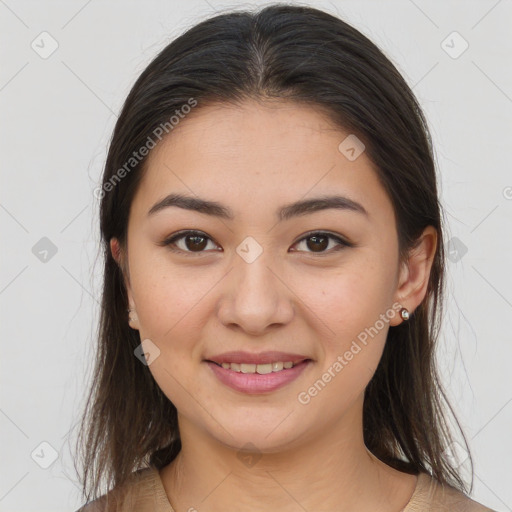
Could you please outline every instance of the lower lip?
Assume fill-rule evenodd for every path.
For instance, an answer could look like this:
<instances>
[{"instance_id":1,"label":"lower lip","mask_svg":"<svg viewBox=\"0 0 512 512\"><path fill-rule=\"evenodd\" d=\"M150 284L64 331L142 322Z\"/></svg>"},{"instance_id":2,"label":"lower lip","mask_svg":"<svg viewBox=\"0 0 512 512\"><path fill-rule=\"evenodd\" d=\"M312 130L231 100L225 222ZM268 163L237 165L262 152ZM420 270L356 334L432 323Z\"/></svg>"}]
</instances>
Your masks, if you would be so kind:
<instances>
[{"instance_id":1,"label":"lower lip","mask_svg":"<svg viewBox=\"0 0 512 512\"><path fill-rule=\"evenodd\" d=\"M309 365L313 361L309 360L300 363L290 368L266 374L248 373L237 372L230 369L226 369L212 362L207 361L208 366L210 367L215 375L221 382L235 390L246 393L255 394L270 392L279 389L297 378Z\"/></svg>"}]
</instances>

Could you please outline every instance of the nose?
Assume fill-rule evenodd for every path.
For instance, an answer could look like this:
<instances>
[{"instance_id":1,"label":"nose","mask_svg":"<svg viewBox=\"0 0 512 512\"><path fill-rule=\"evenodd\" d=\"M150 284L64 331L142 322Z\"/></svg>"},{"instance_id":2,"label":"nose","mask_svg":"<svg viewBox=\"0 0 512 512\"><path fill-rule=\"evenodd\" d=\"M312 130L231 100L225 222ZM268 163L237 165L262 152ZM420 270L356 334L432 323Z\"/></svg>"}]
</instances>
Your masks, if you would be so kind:
<instances>
[{"instance_id":1,"label":"nose","mask_svg":"<svg viewBox=\"0 0 512 512\"><path fill-rule=\"evenodd\" d=\"M218 309L218 317L226 327L238 329L250 335L261 335L279 326L283 326L290 322L294 315L294 295L282 273L270 263L264 252L254 261L250 263L240 259L226 277L224 289Z\"/></svg>"}]
</instances>

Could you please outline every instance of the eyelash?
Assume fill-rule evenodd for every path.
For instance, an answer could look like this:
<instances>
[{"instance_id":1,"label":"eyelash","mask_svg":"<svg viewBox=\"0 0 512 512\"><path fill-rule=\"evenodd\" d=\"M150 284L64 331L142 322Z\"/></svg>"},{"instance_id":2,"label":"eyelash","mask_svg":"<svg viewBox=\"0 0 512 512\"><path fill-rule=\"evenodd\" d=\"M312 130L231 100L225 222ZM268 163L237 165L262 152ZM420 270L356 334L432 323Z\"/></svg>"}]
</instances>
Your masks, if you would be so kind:
<instances>
[{"instance_id":1,"label":"eyelash","mask_svg":"<svg viewBox=\"0 0 512 512\"><path fill-rule=\"evenodd\" d=\"M192 251L179 249L175 247L175 243L179 240L191 235L207 239L213 242L213 240L203 232L194 230L184 230L172 235L159 244L161 246L166 246L172 251L178 253L196 256L202 255L206 251ZM330 239L336 241L339 245L331 250L322 252L306 251L311 254L315 254L320 256L325 255L329 255L335 252L337 252L347 247L354 247L354 245L338 236L325 231L313 231L308 233L296 242L293 244L295 245L316 235L325 236Z\"/></svg>"}]
</instances>

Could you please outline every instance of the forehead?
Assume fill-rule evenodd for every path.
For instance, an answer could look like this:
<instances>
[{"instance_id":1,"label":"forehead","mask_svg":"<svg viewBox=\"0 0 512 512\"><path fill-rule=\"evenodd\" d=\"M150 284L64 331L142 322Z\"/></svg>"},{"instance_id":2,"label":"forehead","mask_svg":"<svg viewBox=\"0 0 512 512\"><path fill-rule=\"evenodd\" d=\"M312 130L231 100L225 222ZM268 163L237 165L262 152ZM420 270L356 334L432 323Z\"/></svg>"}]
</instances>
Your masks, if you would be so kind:
<instances>
[{"instance_id":1,"label":"forehead","mask_svg":"<svg viewBox=\"0 0 512 512\"><path fill-rule=\"evenodd\" d=\"M228 206L240 217L262 215L262 206L272 212L283 204L312 196L341 194L363 204L372 218L378 218L387 222L393 220L392 205L378 179L374 165L363 151L356 159L349 160L339 145L355 136L335 125L316 108L291 102L277 101L261 103L249 100L239 105L225 104L199 105L190 114L186 115L150 154L147 159L145 173L134 200L133 211L145 216L153 204L172 191L217 201Z\"/></svg>"}]
</instances>

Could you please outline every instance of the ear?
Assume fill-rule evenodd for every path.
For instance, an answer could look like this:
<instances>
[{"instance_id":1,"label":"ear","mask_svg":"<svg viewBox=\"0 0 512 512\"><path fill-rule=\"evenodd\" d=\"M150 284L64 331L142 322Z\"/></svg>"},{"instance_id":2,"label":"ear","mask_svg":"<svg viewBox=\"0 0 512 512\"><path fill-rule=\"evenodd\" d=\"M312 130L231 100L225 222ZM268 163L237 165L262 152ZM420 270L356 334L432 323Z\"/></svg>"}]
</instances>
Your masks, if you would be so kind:
<instances>
[{"instance_id":1,"label":"ear","mask_svg":"<svg viewBox=\"0 0 512 512\"><path fill-rule=\"evenodd\" d=\"M127 291L130 312L127 312L129 325L134 329L139 329L139 323L135 304L131 288L126 255L122 249L120 244L117 238L112 238L110 241L110 247L112 255L114 259L120 268L123 276L125 287Z\"/></svg>"},{"instance_id":2,"label":"ear","mask_svg":"<svg viewBox=\"0 0 512 512\"><path fill-rule=\"evenodd\" d=\"M416 245L409 251L408 260L401 266L398 284L395 294L394 300L400 304L402 308L407 308L410 314L420 305L426 294L433 261L437 247L437 230L432 226L427 226L418 240ZM400 315L396 314L390 321L390 326L398 325L403 321Z\"/></svg>"}]
</instances>

